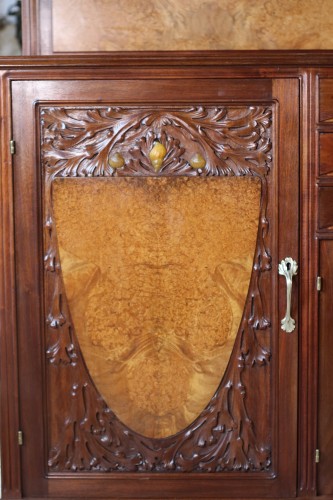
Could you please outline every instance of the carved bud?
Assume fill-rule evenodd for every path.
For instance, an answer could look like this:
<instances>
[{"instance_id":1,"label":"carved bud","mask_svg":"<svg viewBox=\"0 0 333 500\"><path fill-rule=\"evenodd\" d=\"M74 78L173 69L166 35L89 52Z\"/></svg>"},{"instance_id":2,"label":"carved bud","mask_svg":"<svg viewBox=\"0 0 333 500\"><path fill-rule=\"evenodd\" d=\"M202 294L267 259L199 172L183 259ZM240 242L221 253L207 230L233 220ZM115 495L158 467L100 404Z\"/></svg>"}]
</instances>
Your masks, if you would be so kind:
<instances>
[{"instance_id":1,"label":"carved bud","mask_svg":"<svg viewBox=\"0 0 333 500\"><path fill-rule=\"evenodd\" d=\"M116 169L124 167L125 161L122 155L121 155L117 152L115 153L110 155L108 159L109 164L112 168Z\"/></svg>"},{"instance_id":2,"label":"carved bud","mask_svg":"<svg viewBox=\"0 0 333 500\"><path fill-rule=\"evenodd\" d=\"M191 167L194 169L202 169L205 167L206 163L206 161L200 153L195 153L193 157L191 158L190 163Z\"/></svg>"},{"instance_id":3,"label":"carved bud","mask_svg":"<svg viewBox=\"0 0 333 500\"><path fill-rule=\"evenodd\" d=\"M154 145L149 154L149 157L153 166L154 170L157 172L159 171L162 165L164 159L166 155L167 151L163 144L157 141L155 141Z\"/></svg>"}]
</instances>

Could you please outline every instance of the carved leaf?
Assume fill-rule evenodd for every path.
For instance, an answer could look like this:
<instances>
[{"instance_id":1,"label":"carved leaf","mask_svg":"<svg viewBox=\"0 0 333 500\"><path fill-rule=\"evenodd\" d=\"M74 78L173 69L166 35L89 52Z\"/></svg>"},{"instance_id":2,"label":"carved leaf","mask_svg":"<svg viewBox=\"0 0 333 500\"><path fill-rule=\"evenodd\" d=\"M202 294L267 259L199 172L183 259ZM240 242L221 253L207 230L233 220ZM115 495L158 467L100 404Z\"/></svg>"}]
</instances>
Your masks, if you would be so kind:
<instances>
[{"instance_id":1,"label":"carved leaf","mask_svg":"<svg viewBox=\"0 0 333 500\"><path fill-rule=\"evenodd\" d=\"M205 173L212 175L246 175L259 169L266 171L271 160L270 152L271 144L268 132L271 119L271 109L251 106L230 108L213 108L194 107L183 110L157 110L121 108L98 108L93 110L56 108L42 110L42 122L44 134L43 157L47 167L54 175L69 176L108 176L116 174L106 161L111 152L120 152L125 159L125 165L121 173L135 172L155 174L148 155L155 139L165 145L167 152L166 160L161 173L177 173L183 175L190 172L189 158L199 150L206 160Z\"/></svg>"}]
</instances>

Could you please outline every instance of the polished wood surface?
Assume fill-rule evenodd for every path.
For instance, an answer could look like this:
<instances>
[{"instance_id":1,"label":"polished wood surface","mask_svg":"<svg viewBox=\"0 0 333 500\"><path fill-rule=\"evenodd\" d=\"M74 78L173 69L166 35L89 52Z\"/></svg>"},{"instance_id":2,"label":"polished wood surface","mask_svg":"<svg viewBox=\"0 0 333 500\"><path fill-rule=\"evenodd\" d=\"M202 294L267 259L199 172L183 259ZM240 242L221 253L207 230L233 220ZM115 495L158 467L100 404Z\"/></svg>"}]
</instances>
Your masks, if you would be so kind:
<instances>
[{"instance_id":1,"label":"polished wood surface","mask_svg":"<svg viewBox=\"0 0 333 500\"><path fill-rule=\"evenodd\" d=\"M67 104L77 102L79 94L82 103L91 104L91 87L95 88L98 102L114 103L115 91L119 92L119 103L125 104L136 87L138 96L158 102L158 79L168 77L164 102L172 103L172 92L183 94L183 82L177 87L175 80L188 79L186 103L200 98L200 84L192 85L198 75L207 78L202 88L209 103L207 83L212 91L211 103L216 103L221 90L223 102L236 96L240 103L249 102L254 92L267 103L273 98L279 102L281 125L273 151L273 159L279 158L279 165L289 165L287 175L279 169L282 203L281 225L284 217L288 218L295 191L287 197L287 178L293 187L298 185L298 172L293 167L297 162L297 149L286 139L301 131L301 208L301 266L295 287L300 286L302 333L300 344L298 449L295 441L289 440L297 422L293 418L297 397L294 383L291 392L280 394L276 379L272 380L273 392L278 398L279 413L287 412L280 422L280 428L289 429L281 443L283 455L279 462L283 474L287 474L294 487L293 493L306 498L316 490L315 473L318 468L320 493L330 494L331 482L329 450L322 454L322 462L319 466L314 463L314 450L321 444L316 442L316 379L317 373L316 314L316 282L317 270L315 233L328 249L331 231L327 229L318 230L317 176L321 187L329 187L327 166L320 167L319 144L316 140L316 133L331 133L330 124L316 123L319 113L319 94L323 95L321 82L332 80L332 53L277 53L244 54L210 53L200 59L199 54L166 54L165 58L152 54L141 57L133 54L125 57L67 58L2 60L1 115L10 117L11 99L8 82L12 85L13 91L16 155L11 157L7 148L2 149L2 209L1 228L2 238L1 261L2 265L1 300L2 451L4 498L33 495L38 498L72 497L78 494L77 483L72 477L41 479L40 472L45 470L45 443L43 439L45 399L43 393L45 368L38 353L44 352L45 344L41 329L41 308L42 275L38 258L42 257L40 187L39 154L36 148L40 137L38 113L32 104L37 101L55 103L61 97ZM160 498L160 490L166 496L172 480L165 477L158 485L144 475L139 482L130 473L125 480L112 476L115 485L112 493L133 496L133 485L144 494ZM221 486L212 486L213 480L192 475L193 485L189 486L189 477L173 489L173 497L206 497L208 487L216 498L221 496ZM280 365L279 384L294 381L297 365L287 360L290 348L294 349L296 337L280 335ZM252 479L245 492L239 483L240 473L236 473L222 482L226 498L229 490L237 499L248 495L259 499L257 478ZM86 480L79 473L81 496L102 497L110 486L104 475L97 481L96 473ZM321 425L320 414L325 415L325 405L331 406L329 364L325 361L327 372L321 372L319 390L323 379L326 397L320 399L318 429ZM289 495L284 487L274 488L275 480L269 480L261 495L279 498ZM30 381L17 392L18 370L15 320L18 323L19 363L21 379ZM281 249L275 264L289 252L290 237L280 240ZM7 144L12 136L9 123L5 122L1 130L3 144ZM282 281L280 293L280 320L285 313L285 288ZM17 445L17 427L23 428L25 442L20 454ZM298 86L301 81L301 122L296 119ZM331 258L322 252L325 275L330 272ZM295 83L289 87L279 78L275 84L270 79L275 73ZM123 80L119 90L113 82L115 69ZM329 436L325 417L318 435ZM13 260L14 228L16 232L16 268ZM15 228L13 219L12 182L14 178ZM59 397L55 403L58 410L65 409L65 404ZM231 77L232 87L223 86L223 77ZM320 328L322 333L326 321L320 309ZM144 89L148 81L154 81L151 94ZM330 107L329 97L325 97L323 112ZM291 222L292 232L298 234L298 223ZM71 80L70 90L58 78ZM299 472L290 464L295 462L298 453ZM329 349L321 348L321 356L329 355ZM108 80L108 87L100 83L101 78ZM136 80L136 86L129 84L129 77ZM329 159L330 146L323 146L326 152ZM36 138L31 122L36 124ZM257 408L250 406L254 415ZM13 160L15 176L11 170ZM207 77L208 66L211 79Z\"/></svg>"},{"instance_id":2,"label":"polished wood surface","mask_svg":"<svg viewBox=\"0 0 333 500\"><path fill-rule=\"evenodd\" d=\"M252 78L257 78L256 85L262 85L262 91L269 92L271 85L269 78L276 74L279 69L281 77L296 77L300 75L303 68L309 72L304 80L304 85L309 77L310 70L316 68L320 77L318 85L326 80L331 81L332 77L328 79L329 69L333 63L333 50L297 50L293 51L285 50L270 50L260 51L242 50L218 51L214 50L204 51L166 51L162 53L157 51L138 52L138 51L101 54L67 54L50 56L32 56L2 57L0 68L2 72L11 69L20 72L28 69L30 74L33 69L48 68L49 75L60 66L64 69L77 68L75 78L81 79L88 69L94 68L98 73L109 72L113 69L125 69L127 75L132 71L133 75L139 70L141 76L153 75L157 68L169 70L169 74L178 77L184 76L195 78L212 77L211 72L221 75L225 68L225 77L228 73L230 79L246 78L246 85L251 84ZM189 76L189 69L193 69L193 73ZM315 88L319 97L319 89ZM207 66L209 70L209 76L207 72ZM264 94L268 97L272 94Z\"/></svg>"},{"instance_id":3,"label":"polished wood surface","mask_svg":"<svg viewBox=\"0 0 333 500\"><path fill-rule=\"evenodd\" d=\"M332 429L333 413L333 370L332 366L333 348L333 337L332 333L333 315L332 301L333 291L333 240L328 240L320 242L320 274L323 280L323 285L319 300L319 399L319 425L318 444L321 454L321 461L318 467L318 491L320 495L332 494L333 490L333 477L332 473L333 453L333 433Z\"/></svg>"},{"instance_id":4,"label":"polished wood surface","mask_svg":"<svg viewBox=\"0 0 333 500\"><path fill-rule=\"evenodd\" d=\"M332 132L328 133L321 133L319 137L319 175L326 175L333 176L333 160L332 156L333 146L333 133Z\"/></svg>"},{"instance_id":5,"label":"polished wood surface","mask_svg":"<svg viewBox=\"0 0 333 500\"><path fill-rule=\"evenodd\" d=\"M321 78L319 84L319 117L320 121L327 122L333 122L333 78Z\"/></svg>"},{"instance_id":6,"label":"polished wood surface","mask_svg":"<svg viewBox=\"0 0 333 500\"><path fill-rule=\"evenodd\" d=\"M17 445L17 430L20 424L17 405L18 397L18 378L17 337L14 333L16 329L15 294L15 267L13 259L14 237L14 232L12 215L13 201L13 182L10 165L11 161L9 149L0 147L1 166L0 199L1 204L0 217L0 233L2 243L0 253L0 326L1 333L0 338L0 351L1 361L0 366L1 388L1 484L3 497L21 497L20 453ZM11 116L10 108L11 104L9 96L3 86L4 74L3 68L0 73L1 79L0 101L1 117L7 116L7 125L0 127L1 145L9 142L11 136L10 132Z\"/></svg>"},{"instance_id":7,"label":"polished wood surface","mask_svg":"<svg viewBox=\"0 0 333 500\"><path fill-rule=\"evenodd\" d=\"M332 465L333 457L333 436L332 429L333 407L333 383L332 360L333 340L332 333L333 262L333 183L332 176L333 140L333 72L330 71L319 80L319 90L320 105L319 122L317 126L319 132L319 145L317 153L316 177L317 191L317 205L318 217L317 221L318 253L318 273L322 280L322 289L318 295L318 310L319 344L318 367L319 378L318 391L318 446L321 456L318 466L318 495L332 495L333 491Z\"/></svg>"},{"instance_id":8,"label":"polished wood surface","mask_svg":"<svg viewBox=\"0 0 333 500\"><path fill-rule=\"evenodd\" d=\"M176 434L193 422L208 404L218 387L228 363L240 323L249 286L258 228L261 183L251 177L220 179L150 179L70 180L57 179L53 187L53 203L62 272L72 320L87 367L98 390L121 421L138 433L155 438Z\"/></svg>"},{"instance_id":9,"label":"polished wood surface","mask_svg":"<svg viewBox=\"0 0 333 500\"><path fill-rule=\"evenodd\" d=\"M272 161L270 131L272 109L259 106L237 106L217 107L195 106L183 109L164 108L160 105L157 109L141 108L105 108L79 109L43 107L40 113L43 133L42 150L45 185L44 199L45 265L45 278L47 322L48 326L47 351L49 381L50 435L49 472L74 471L166 471L198 472L240 470L262 471L269 472L271 464L271 448L268 430L270 397L269 377L271 352L269 334L272 315L268 306L264 308L265 292L272 289L270 255L267 250L273 236L266 228L274 226L274 219L271 223L266 219L273 202L272 181L269 165ZM59 273L59 257L51 201L54 179L58 177L118 177L135 175L145 177L196 176L241 177L248 175L260 178L262 185L258 237L250 288L243 319L228 372L208 406L188 428L173 437L156 442L133 434L116 416L108 416L110 411L101 399L87 373L80 352L80 346L74 332ZM157 171L149 152L156 147L156 137L167 145L165 160ZM94 430L98 437L91 436L89 449L84 449L85 433L96 427L95 415L104 415L110 424ZM59 386L65 394L74 393L75 404L64 397L64 413L58 411L56 394ZM121 151L124 161L123 167L114 170L106 160L114 155L114 150ZM191 166L193 155L199 149L207 160L201 170ZM80 426L81 439L73 441L72 427L77 429L77 421L83 410L85 426ZM247 386L239 383L244 367L249 378L248 393L245 406L244 396ZM260 388L260 399L250 387L254 377ZM150 99L155 103L154 88L159 93L158 82L150 86ZM244 96L244 86L235 84L236 94ZM247 444L245 449L234 446L240 437ZM65 89L71 96L72 88L61 84L63 99ZM189 82L192 93L201 92L193 82ZM245 356L245 367L236 361L241 356ZM237 419L230 429L230 416L237 415ZM108 92L113 92L109 82L103 84ZM125 449L119 458L117 449L120 445ZM295 122L290 120L291 129L295 135ZM258 327L261 332L261 341L255 332ZM224 277L215 272L220 284ZM252 427L244 425L251 417ZM251 87L246 87L247 95L251 96ZM77 383L72 388L74 374ZM169 99L168 94L164 91L164 99ZM170 87L183 84L182 80ZM220 81L220 90L226 82ZM256 373L253 368L262 368ZM211 220L216 209L212 209ZM117 94L122 95L118 86Z\"/></svg>"},{"instance_id":10,"label":"polished wood surface","mask_svg":"<svg viewBox=\"0 0 333 500\"><path fill-rule=\"evenodd\" d=\"M35 380L33 393L26 392L21 384L21 406L22 424L35 435L33 451L27 446L22 448L23 470L29 470L29 474L24 476L23 487L25 494L34 493L47 488L50 496L65 495L77 490L78 484L73 476L55 480L43 479L39 473L45 468L44 456L39 452L43 447L43 440L39 430L42 424L38 415L43 415L44 398L40 397L41 393L36 390L36 386L43 387L41 360L31 366L31 350L39 352L43 345L39 344L43 338L40 331L40 315L38 302L27 301L28 297L40 297L39 283L34 280L34 276L41 275L39 270L40 262L37 258L40 253L37 237L27 228L35 227L38 219L38 199L31 196L32 192L38 185L39 174L35 167L35 140L33 135L28 137L21 119L22 112L28 121L35 116L35 110L31 103L41 100L44 106L48 99L52 106L60 94L64 102L75 102L86 107L87 100L98 99L99 104L101 94L105 102L114 101L115 93L119 91L120 99L128 98L128 93L122 94L123 84L117 88L114 80L106 79L104 84L99 80L93 83L94 94L91 94L92 82L88 80L89 74L85 73L85 79L71 83L55 79L42 82L39 71L36 75L37 81L13 81L15 136L19 145L24 143L25 147L17 148L15 159L15 197L16 201L15 214L20 223L16 227L17 255L17 272L20 289L18 296L18 318L25 318L25 322L19 321L19 338L22 343L27 327L37 335L33 343L20 350L20 373L23 380ZM231 403L241 410L240 417L237 412L233 414L233 419L240 418L245 407L253 422L259 421L263 424L257 427L255 436L251 437L252 424L242 428L242 435L249 432L249 442L266 442L272 438L272 467L279 467L281 480L268 480L269 469L258 476L251 476L237 472L242 466L242 448L229 448L238 458L229 462L235 470L234 477L239 479L235 490L235 479L216 475L216 481L211 481L208 477L194 476L190 494L200 497L208 487L212 496L220 490L219 482L223 480L223 487L239 496L251 486L253 492L260 491L266 495L275 491L275 496L294 489L296 468L295 458L285 468L281 459L278 461L276 453L286 453L293 438L293 450L296 450L296 401L293 396L296 388L297 363L288 363L288 370L281 369L297 347L297 335L282 337L278 343L279 331L278 327L285 305L285 283L281 281L280 301L282 305L280 319L276 307L268 316L274 325L274 349L281 349L280 366L274 361L271 365L266 345L270 343L269 328L264 311L269 311L272 303L277 304L278 299L275 290L276 276L269 268L269 255L261 243L260 251L257 255L256 273L262 296L265 290L272 290L274 296L269 300L262 298L260 304L260 295L256 293L249 303L249 320L254 312L255 336L252 332L251 321L247 322L248 331L239 345L247 362L244 367L234 358L235 375L231 386L236 389ZM283 194L286 184L282 182L284 176L283 169L287 164L291 170L287 173L293 178L298 176L297 168L298 106L297 99L298 85L297 78L284 81L280 79L273 84L275 89L272 95L272 103L278 101L281 108L274 108L275 123L282 122L276 132L275 148L279 150L279 163L274 163L272 167L256 166L256 161L263 162L265 157L260 151L265 142L260 139L256 149L251 146L245 158L245 164L235 162L233 168L238 169L239 173L250 171L266 172L270 195L268 199L267 216L259 218L263 228L258 232L272 252L276 239L278 224L282 225L284 218L288 216L292 236L297 237L297 197L293 196L287 204L281 204L279 212L280 220L276 219L278 199L274 187L277 181ZM156 481L143 483L139 491L141 495L151 494L162 487L165 495L184 496L188 490L190 477L181 479L169 474L162 479L156 476ZM160 82L165 90L161 93L157 83L150 88L149 98L156 105L157 99L170 99L172 90L178 87L178 92L186 86L186 99L190 98L195 102L202 99L201 88L195 86L191 80L178 79L173 81L167 93L165 81ZM115 495L130 493L132 486L128 479L117 479L117 489L113 490L112 483L104 474L98 481L98 487ZM51 398L52 404L48 411L49 418L55 419L57 415L66 414L68 401L64 398L56 397L54 391L46 391ZM280 241L280 249L272 254L272 265L276 266L280 258L285 257L287 249L297 256L297 241L290 238L284 242ZM241 79L238 86L234 85L234 99L251 103L254 98L253 87L247 87ZM59 387L60 393L67 392L65 379L60 378L55 365L50 364L53 382L51 387ZM79 366L73 357L74 363L60 365L61 374L69 370L75 380L79 373ZM96 485L80 476L81 491L91 496L96 490ZM277 420L282 419L289 429L287 440L277 433ZM27 254L22 250L28 247L30 238L34 238L30 259L35 260L27 265ZM270 394L271 383L273 379L286 389ZM139 79L137 73L135 99L138 100L138 88L144 89L147 81ZM219 80L219 92L228 89L228 81ZM261 462L267 453L267 449L257 449L263 456L256 467L262 468ZM289 212L290 206L296 202L296 206L292 213L295 219L292 223ZM94 462L84 461L79 467L94 467ZM74 390L72 404L76 405L79 387ZM144 445L142 437L138 443L136 436L131 435L139 447ZM296 138L290 147L286 140L286 136ZM67 435L70 439L72 424L68 420ZM244 371L244 382L239 384L237 377ZM230 393L228 382L223 388L222 394ZM216 101L214 83L211 98L204 98ZM66 353L71 357L74 353L69 344ZM248 388L246 400L243 400L243 387ZM87 399L87 408L92 409L93 400ZM294 302L293 314L297 317L297 302ZM32 398L34 402L33 419L30 411ZM279 377L270 374L270 370L279 371ZM95 70L91 70L90 78L97 76ZM246 137L245 133L244 139L240 137L234 144L241 143ZM92 428L98 430L95 426L101 424L100 419L98 424L92 422ZM81 412L83 408L80 404L75 411ZM193 435L193 440L200 436L196 431ZM250 483L246 486L244 481L248 476ZM146 106L148 94L143 93ZM266 207L264 202L261 207L265 214ZM24 165L20 160L22 154L25 158ZM286 190L283 196L284 201L288 198ZM24 294L26 289L30 290L31 295ZM281 126L287 119L288 127ZM24 217L19 216L24 206ZM238 432L235 426L232 435ZM279 447L274 444L279 438ZM84 382L85 378L80 378L79 383ZM294 105L288 107L291 99ZM28 157L30 166L26 168ZM84 431L84 427L80 427L80 433ZM81 90L78 94L78 82ZM59 324L63 321L59 315ZM55 426L53 432L59 432ZM189 447L186 456L191 452ZM210 133L209 138L215 138ZM225 157L233 158L230 154ZM221 426L221 433L225 427ZM135 461L132 466L136 467ZM130 71L128 75L132 78Z\"/></svg>"},{"instance_id":11,"label":"polished wood surface","mask_svg":"<svg viewBox=\"0 0 333 500\"><path fill-rule=\"evenodd\" d=\"M321 186L319 189L319 204L318 211L319 209L318 218L318 230L329 230L333 229L333 187L325 187Z\"/></svg>"},{"instance_id":12,"label":"polished wood surface","mask_svg":"<svg viewBox=\"0 0 333 500\"><path fill-rule=\"evenodd\" d=\"M310 0L282 0L278 3L272 2L259 3L255 0L240 0L236 3L231 0L210 0L206 2L199 0L170 0L166 3L162 0L143 0L131 1L101 0L93 5L89 0L27 0L23 2L24 12L24 54L49 54L77 52L172 50L191 50L298 49L332 49L332 28L333 6L331 0L321 0L320 5L315 4Z\"/></svg>"}]
</instances>

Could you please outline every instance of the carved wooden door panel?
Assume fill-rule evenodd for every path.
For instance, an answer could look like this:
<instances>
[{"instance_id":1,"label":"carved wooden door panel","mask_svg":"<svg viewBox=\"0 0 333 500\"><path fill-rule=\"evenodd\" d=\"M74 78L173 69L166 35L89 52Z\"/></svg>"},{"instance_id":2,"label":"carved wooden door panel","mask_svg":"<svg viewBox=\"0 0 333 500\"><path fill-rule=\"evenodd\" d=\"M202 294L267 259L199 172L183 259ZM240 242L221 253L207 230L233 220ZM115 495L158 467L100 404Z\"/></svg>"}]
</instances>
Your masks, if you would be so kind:
<instances>
[{"instance_id":1,"label":"carved wooden door panel","mask_svg":"<svg viewBox=\"0 0 333 500\"><path fill-rule=\"evenodd\" d=\"M298 260L298 84L296 79L227 79L212 73L213 78L171 77L166 69L149 78L123 71L122 81L94 71L75 80L70 70L65 81L56 74L44 82L37 76L12 82L13 130L18 149L14 161L15 236L21 427L26 440L21 452L23 491L26 496L53 497L200 497L293 496L296 490L297 320L297 276L291 294L291 315L296 321L288 333L280 327L286 311L286 279L278 274L278 263L287 257Z\"/></svg>"}]
</instances>

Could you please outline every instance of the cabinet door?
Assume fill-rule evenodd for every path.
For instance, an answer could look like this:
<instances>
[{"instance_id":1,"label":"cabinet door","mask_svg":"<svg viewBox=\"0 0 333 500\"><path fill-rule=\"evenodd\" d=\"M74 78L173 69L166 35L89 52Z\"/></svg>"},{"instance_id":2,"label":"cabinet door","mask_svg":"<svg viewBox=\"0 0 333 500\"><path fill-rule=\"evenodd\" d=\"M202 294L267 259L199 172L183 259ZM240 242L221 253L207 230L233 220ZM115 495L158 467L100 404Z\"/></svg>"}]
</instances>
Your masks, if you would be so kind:
<instances>
[{"instance_id":1,"label":"cabinet door","mask_svg":"<svg viewBox=\"0 0 333 500\"><path fill-rule=\"evenodd\" d=\"M149 78L122 70L122 80L94 71L74 80L72 72L43 80L12 81L13 130L18 150L14 158L14 195L17 326L19 361L19 411L25 440L21 450L23 495L45 497L135 497L176 498L271 496L294 496L296 491L297 323L297 275L289 285L298 255L298 87L297 79L236 79L179 77L176 72L150 71Z\"/></svg>"}]
</instances>

